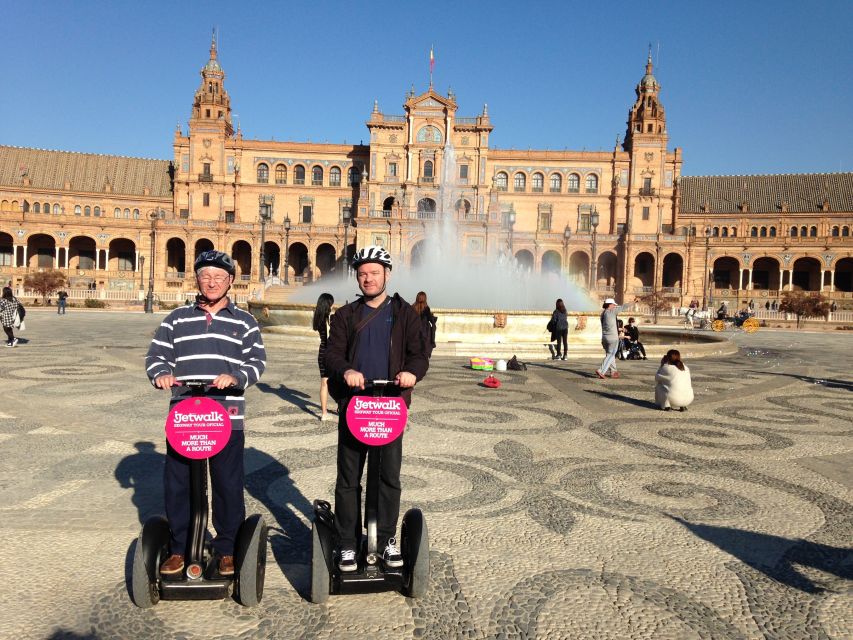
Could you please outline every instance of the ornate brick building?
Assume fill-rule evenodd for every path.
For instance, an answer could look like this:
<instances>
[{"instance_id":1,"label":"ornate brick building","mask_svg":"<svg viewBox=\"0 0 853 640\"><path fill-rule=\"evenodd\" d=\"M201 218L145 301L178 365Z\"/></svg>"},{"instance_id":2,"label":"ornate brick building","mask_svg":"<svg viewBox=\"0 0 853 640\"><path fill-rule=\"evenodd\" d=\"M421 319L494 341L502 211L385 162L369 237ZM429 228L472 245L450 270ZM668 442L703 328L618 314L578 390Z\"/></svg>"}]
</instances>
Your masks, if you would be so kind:
<instances>
[{"instance_id":1,"label":"ornate brick building","mask_svg":"<svg viewBox=\"0 0 853 640\"><path fill-rule=\"evenodd\" d=\"M230 252L238 263L237 297L261 288L261 280L297 285L339 272L345 251L376 242L387 246L402 264L416 265L421 258L425 239L441 218L451 218L459 251L473 260L488 260L507 253L532 270L561 273L584 287L627 301L656 290L683 304L692 299L771 300L790 288L825 292L842 302L853 297L853 174L695 177L681 176L682 150L669 151L665 112L650 57L629 113L624 141L608 152L511 150L489 147L492 125L486 105L476 116L460 116L454 94L408 91L401 114L386 114L375 104L368 120L369 145L348 145L249 140L234 128L224 74L213 43L193 100L188 130L174 132L172 161L6 147L0 147L0 279L20 285L28 271L51 268L65 269L76 295L139 299L151 281L160 299L181 301L194 287L186 275L197 252L213 247Z\"/></svg>"}]
</instances>

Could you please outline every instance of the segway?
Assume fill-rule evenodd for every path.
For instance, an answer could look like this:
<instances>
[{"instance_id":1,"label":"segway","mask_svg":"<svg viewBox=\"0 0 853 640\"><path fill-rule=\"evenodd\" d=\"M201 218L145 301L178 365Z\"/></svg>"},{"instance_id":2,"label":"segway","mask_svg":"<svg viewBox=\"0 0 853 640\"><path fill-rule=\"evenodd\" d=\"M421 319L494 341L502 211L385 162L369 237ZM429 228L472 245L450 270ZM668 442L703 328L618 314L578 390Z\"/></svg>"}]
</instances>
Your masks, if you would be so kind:
<instances>
[{"instance_id":1,"label":"segway","mask_svg":"<svg viewBox=\"0 0 853 640\"><path fill-rule=\"evenodd\" d=\"M405 403L400 397L400 387L384 379L365 384L367 395L354 396L349 402L346 419L348 427L355 438L369 445L367 460L367 487L365 501L366 534L358 547L358 569L353 572L342 573L338 568L335 556L338 540L333 512L328 501L318 500L313 501L311 601L315 603L325 603L331 594L367 593L394 590L414 599L426 594L429 583L429 545L426 521L420 508L408 509L402 520L400 546L404 564L399 568L385 568L380 561L377 539L380 469L383 446L402 436L408 412Z\"/></svg>"},{"instance_id":2,"label":"segway","mask_svg":"<svg viewBox=\"0 0 853 640\"><path fill-rule=\"evenodd\" d=\"M225 408L213 399L204 396L207 382L185 382L191 391L191 397L175 405L170 412L167 422L167 436L174 449L190 459L190 502L191 512L188 548L183 573L173 576L160 575L159 566L169 555L170 528L168 520L162 515L148 518L137 540L132 573L132 599L139 608L153 607L161 600L210 600L227 598L233 593L243 606L256 606L263 596L267 543L267 527L262 516L258 514L249 515L240 527L235 544L235 572L233 576L219 575L217 559L212 550L207 529L208 513L208 493L207 489L208 459L220 451L227 444L231 431L231 421Z\"/></svg>"}]
</instances>

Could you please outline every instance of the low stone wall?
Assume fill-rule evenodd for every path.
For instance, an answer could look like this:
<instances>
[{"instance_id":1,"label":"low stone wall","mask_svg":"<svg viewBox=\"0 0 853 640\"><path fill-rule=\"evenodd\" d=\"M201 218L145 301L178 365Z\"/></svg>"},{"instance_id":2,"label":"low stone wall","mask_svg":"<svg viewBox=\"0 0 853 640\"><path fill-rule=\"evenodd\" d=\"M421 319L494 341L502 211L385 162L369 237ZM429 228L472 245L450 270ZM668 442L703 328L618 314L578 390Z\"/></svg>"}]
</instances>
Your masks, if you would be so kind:
<instances>
[{"instance_id":1,"label":"low stone wall","mask_svg":"<svg viewBox=\"0 0 853 640\"><path fill-rule=\"evenodd\" d=\"M550 359L548 346L550 335L545 328L552 312L521 310L500 311L459 309L432 309L438 319L435 356L484 357L508 359L514 355L527 360ZM312 348L320 343L317 334L312 328L313 304L268 304L249 302L249 309L262 326L266 340L276 342L284 339L295 347ZM738 347L723 335L710 333L652 329L643 327L641 337L649 358L658 358L671 348L678 348L684 357L697 357L735 353ZM568 351L572 358L602 358L600 317L597 313L570 312L569 317Z\"/></svg>"}]
</instances>

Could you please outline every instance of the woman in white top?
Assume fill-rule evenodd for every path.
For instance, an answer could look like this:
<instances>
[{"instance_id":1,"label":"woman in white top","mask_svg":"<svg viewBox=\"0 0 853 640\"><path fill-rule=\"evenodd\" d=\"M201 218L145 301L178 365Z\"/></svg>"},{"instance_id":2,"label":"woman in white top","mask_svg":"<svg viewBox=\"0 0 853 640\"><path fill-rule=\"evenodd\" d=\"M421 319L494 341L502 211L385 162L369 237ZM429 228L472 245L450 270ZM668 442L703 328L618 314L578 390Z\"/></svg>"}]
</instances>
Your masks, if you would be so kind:
<instances>
[{"instance_id":1,"label":"woman in white top","mask_svg":"<svg viewBox=\"0 0 853 640\"><path fill-rule=\"evenodd\" d=\"M684 411L694 401L690 372L681 359L680 352L672 348L666 353L656 374L655 400L662 410L668 411L674 408Z\"/></svg>"}]
</instances>

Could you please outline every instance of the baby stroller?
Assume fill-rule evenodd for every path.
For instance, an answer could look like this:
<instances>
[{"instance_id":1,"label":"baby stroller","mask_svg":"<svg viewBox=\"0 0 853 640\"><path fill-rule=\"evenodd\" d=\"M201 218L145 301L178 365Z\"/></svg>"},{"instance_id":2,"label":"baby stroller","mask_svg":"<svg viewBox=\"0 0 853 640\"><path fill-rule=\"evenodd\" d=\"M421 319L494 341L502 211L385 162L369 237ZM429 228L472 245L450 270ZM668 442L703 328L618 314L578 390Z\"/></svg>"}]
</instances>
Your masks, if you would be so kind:
<instances>
[{"instance_id":1,"label":"baby stroller","mask_svg":"<svg viewBox=\"0 0 853 640\"><path fill-rule=\"evenodd\" d=\"M623 347L625 348L624 359L629 360L639 360L643 358L643 356L641 352L639 343L637 342L625 340L623 343Z\"/></svg>"}]
</instances>

